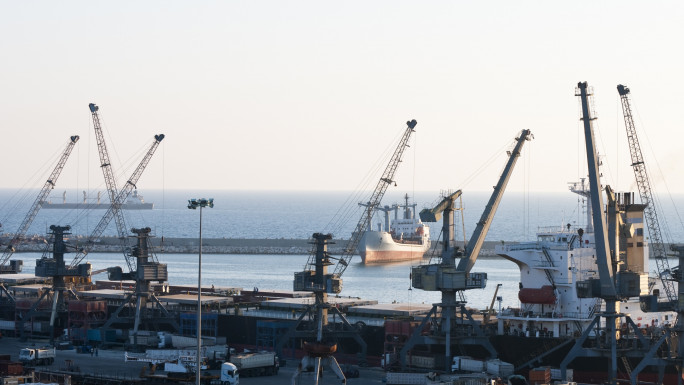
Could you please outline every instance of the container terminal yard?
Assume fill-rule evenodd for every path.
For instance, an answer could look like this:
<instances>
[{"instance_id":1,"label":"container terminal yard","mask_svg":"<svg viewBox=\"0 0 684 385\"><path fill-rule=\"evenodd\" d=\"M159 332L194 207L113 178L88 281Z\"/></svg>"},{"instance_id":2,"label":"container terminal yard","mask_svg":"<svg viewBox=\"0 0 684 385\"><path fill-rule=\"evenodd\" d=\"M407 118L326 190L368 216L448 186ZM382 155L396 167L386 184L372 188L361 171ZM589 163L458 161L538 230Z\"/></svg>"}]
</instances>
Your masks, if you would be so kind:
<instances>
[{"instance_id":1,"label":"container terminal yard","mask_svg":"<svg viewBox=\"0 0 684 385\"><path fill-rule=\"evenodd\" d=\"M588 163L588 184L573 185L570 190L588 201L586 226L540 231L535 242L493 246L496 254L517 264L520 269L519 308L495 312L492 304L468 304L463 292L486 287L488 273L471 271L483 251L484 241L525 143L534 139L530 130L520 130L508 151L504 168L469 240L459 245L453 237L461 190L441 194L437 204L420 212L421 222L442 222L442 241L434 243L439 258L411 267L411 289L440 293L439 303L427 304L380 303L372 299L343 296L343 276L385 192L391 184L417 122L411 119L349 239L334 242L332 234L314 233L305 246L274 239L269 246L272 253L305 249L309 257L302 271L293 271L293 291L220 286L171 285L163 255L156 256L150 227L127 229L121 209L164 135L156 135L150 148L123 188L116 188L99 126L98 105L90 105L111 204L91 235L78 247L71 243L71 226L52 224L45 240L50 248L36 261L35 274L22 273L20 260L10 259L57 177L78 137L71 137L64 154L21 227L8 242L0 264L0 328L3 334L0 352L1 383L126 384L196 383L221 385L254 384L470 384L682 383L684 341L684 274L668 265L664 242L657 235L657 217L648 203L650 187L639 160L638 145L631 146L642 202L637 204L632 193L616 193L605 185L605 199L599 180L599 164L593 140L592 89L580 82L575 93L580 97ZM126 267L107 267L108 280L92 280L96 272L84 258L97 247L106 250L101 233L113 218L117 225L119 250L124 250ZM258 241L206 240L207 252L225 252L225 248L252 247L264 254ZM652 256L660 273L658 278L649 278L645 228L649 229ZM628 130L632 123L627 87L618 86ZM214 206L211 199L192 199L187 207L201 212ZM684 263L684 247L673 245L671 251ZM177 240L170 247L193 247ZM200 265L204 244L200 234Z\"/></svg>"}]
</instances>

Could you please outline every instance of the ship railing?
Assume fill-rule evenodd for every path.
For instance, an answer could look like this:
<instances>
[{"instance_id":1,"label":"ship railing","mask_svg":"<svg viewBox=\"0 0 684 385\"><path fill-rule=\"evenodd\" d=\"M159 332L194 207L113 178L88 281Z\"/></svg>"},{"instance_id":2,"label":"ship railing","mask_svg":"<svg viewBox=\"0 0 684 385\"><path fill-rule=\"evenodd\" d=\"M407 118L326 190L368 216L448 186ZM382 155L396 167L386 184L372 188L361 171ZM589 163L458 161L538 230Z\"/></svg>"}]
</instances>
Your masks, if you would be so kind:
<instances>
[{"instance_id":1,"label":"ship railing","mask_svg":"<svg viewBox=\"0 0 684 385\"><path fill-rule=\"evenodd\" d=\"M535 242L521 242L523 243L510 244L506 244L499 246L497 246L497 249L504 251L514 251L518 250L537 249L541 249L542 247L539 243Z\"/></svg>"},{"instance_id":2,"label":"ship railing","mask_svg":"<svg viewBox=\"0 0 684 385\"><path fill-rule=\"evenodd\" d=\"M567 224L566 226L541 226L537 228L537 233L555 233L555 234L559 233L576 234L579 229L583 227L572 225L568 228Z\"/></svg>"},{"instance_id":3,"label":"ship railing","mask_svg":"<svg viewBox=\"0 0 684 385\"><path fill-rule=\"evenodd\" d=\"M586 316L579 312L552 312L538 313L531 311L527 311L519 309L504 309L499 313L498 317L511 317L531 319L536 318L568 319L587 318Z\"/></svg>"}]
</instances>

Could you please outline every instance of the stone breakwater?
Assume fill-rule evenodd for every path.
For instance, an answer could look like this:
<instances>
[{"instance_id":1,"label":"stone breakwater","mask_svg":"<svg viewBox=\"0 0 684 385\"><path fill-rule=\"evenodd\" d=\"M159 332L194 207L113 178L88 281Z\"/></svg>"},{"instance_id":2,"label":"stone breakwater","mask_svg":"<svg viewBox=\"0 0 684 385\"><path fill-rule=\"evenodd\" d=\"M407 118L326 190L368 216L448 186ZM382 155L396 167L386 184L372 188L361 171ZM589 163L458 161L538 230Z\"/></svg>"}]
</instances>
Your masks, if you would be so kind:
<instances>
[{"instance_id":1,"label":"stone breakwater","mask_svg":"<svg viewBox=\"0 0 684 385\"><path fill-rule=\"evenodd\" d=\"M304 255L309 254L312 246L309 239L256 239L204 238L202 242L202 252L209 254L265 254ZM184 254L199 253L199 238L182 238L154 237L149 240L155 252ZM100 253L121 253L118 237L102 237L95 242L90 251ZM43 252L49 242L43 237L36 236L30 238L24 243L16 247L18 252ZM348 240L342 239L333 240L328 249L333 254L341 254ZM479 256L495 256L495 245L500 242L485 242ZM70 244L80 247L85 245L87 237L79 236L72 236L69 240ZM441 251L441 242L438 246L434 241L429 254L438 255ZM4 245L8 244L10 238L3 236L0 241ZM129 244L134 245L134 239ZM462 242L458 245L462 248Z\"/></svg>"}]
</instances>

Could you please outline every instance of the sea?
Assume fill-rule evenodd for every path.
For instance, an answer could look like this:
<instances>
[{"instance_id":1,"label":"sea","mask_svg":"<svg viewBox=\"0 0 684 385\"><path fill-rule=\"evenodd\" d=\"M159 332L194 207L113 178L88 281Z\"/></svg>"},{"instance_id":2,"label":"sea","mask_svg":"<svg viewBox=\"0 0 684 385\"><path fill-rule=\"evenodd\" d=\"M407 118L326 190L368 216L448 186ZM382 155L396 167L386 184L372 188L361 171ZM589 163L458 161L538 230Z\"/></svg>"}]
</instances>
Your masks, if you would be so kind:
<instances>
[{"instance_id":1,"label":"sea","mask_svg":"<svg viewBox=\"0 0 684 385\"><path fill-rule=\"evenodd\" d=\"M309 239L314 232L330 233L337 239L348 239L361 215L359 204L371 194L322 191L233 191L152 190L139 192L147 202L154 202L154 210L125 210L127 228L151 227L153 236L192 238L199 237L200 211L188 209L188 198L214 198L214 207L202 209L202 238L287 239ZM501 202L486 239L490 241L530 241L536 239L536 232L541 228L583 225L586 217L584 200L573 193L539 193L507 192ZM292 290L294 273L304 270L308 255L226 255L205 253L201 258L202 285L220 287L268 290ZM440 301L441 293L411 289L410 270L417 262L363 265L356 255L343 275L344 287L340 296L376 300L380 303L399 303L429 305ZM485 257L477 260L472 272L485 272L489 276L486 289L466 291L465 295L470 307L487 308L494 301L494 308L518 307L519 270L515 264L497 257ZM71 226L72 235L88 236L107 210L66 210L44 209L39 211L27 232L27 236L47 234L50 225ZM19 194L14 190L0 190L0 221L3 233L13 233L20 227L37 194L35 189ZM181 285L197 285L199 266L197 254L165 254L155 254L159 261L168 265L169 283ZM491 193L463 193L456 227L456 239L468 238L480 217ZM684 206L684 195L676 195L662 203L661 225L668 229L666 239L672 242L684 242L684 227L676 209ZM409 195L417 210L434 206L445 192L422 192L388 191L382 204L387 205L404 202L404 194ZM90 253L86 258L94 270L126 265L123 256L116 253ZM12 259L23 259L25 273L33 273L36 259L41 257L42 253L16 253ZM440 237L441 223L430 224L433 240ZM67 202L75 202L83 193L67 190ZM116 227L112 222L102 235L117 235ZM62 191L55 190L52 202L62 202ZM372 226L379 226L383 218L375 215ZM673 258L669 265L676 266L679 262ZM108 279L105 274L94 278ZM651 271L657 267L651 262Z\"/></svg>"}]
</instances>

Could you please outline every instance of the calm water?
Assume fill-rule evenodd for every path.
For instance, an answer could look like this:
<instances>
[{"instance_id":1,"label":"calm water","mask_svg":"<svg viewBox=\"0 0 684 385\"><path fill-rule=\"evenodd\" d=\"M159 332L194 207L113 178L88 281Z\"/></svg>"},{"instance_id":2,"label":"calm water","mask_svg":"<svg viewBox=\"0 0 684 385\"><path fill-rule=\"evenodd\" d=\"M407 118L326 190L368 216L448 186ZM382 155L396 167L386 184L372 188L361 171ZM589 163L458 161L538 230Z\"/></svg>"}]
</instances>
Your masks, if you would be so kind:
<instances>
[{"instance_id":1,"label":"calm water","mask_svg":"<svg viewBox=\"0 0 684 385\"><path fill-rule=\"evenodd\" d=\"M205 209L203 217L203 236L207 238L309 238L313 232L330 232L338 238L348 238L360 215L357 211L346 213L348 220L342 223L330 224L347 199L354 204L362 200L341 192L262 192L218 191L201 194L179 191L145 191L146 201L155 203L155 210L126 212L127 227L152 227L154 235L170 237L198 237L199 213L186 207L188 198L214 197L216 206L212 209ZM567 223L584 225L584 215L578 197L569 192L564 194L554 193L535 194L507 193L502 200L486 240L526 241L534 239L538 226L561 226ZM204 254L203 259L203 284L207 285L284 290L291 290L294 272L303 270L307 255L214 255ZM440 300L440 294L409 289L411 262L373 266L361 265L359 257L355 257L344 275L344 287L342 295L377 300L383 303L402 302L431 304ZM497 283L503 284L499 294L503 297L503 306L517 306L519 274L517 266L505 260L480 258L472 271L489 273L487 289L467 291L468 303L481 308L489 305ZM71 225L73 234L89 234L105 210L41 210L27 234L45 234L50 224ZM12 191L0 190L0 220L4 226L3 231L11 232L17 229L37 193L25 194L24 199L19 199ZM159 254L160 262L168 264L170 284L197 284L197 255ZM464 193L466 235L470 235L489 197L488 193ZM125 265L122 255L116 254L89 254L88 259L95 269ZM675 241L684 241L681 220L665 201L665 217ZM419 210L437 202L439 193L415 193ZM25 272L33 272L37 252L16 255L25 262ZM384 204L399 203L404 192L388 192ZM433 238L439 234L440 223L431 225ZM684 208L684 196L676 196L675 205ZM116 230L112 222L104 235L116 235ZM61 191L57 191L52 199L61 201ZM70 201L74 201L77 194L72 191ZM375 218L373 223L381 222L382 218ZM456 238L463 239L462 230ZM96 278L106 279L106 274Z\"/></svg>"},{"instance_id":2,"label":"calm water","mask_svg":"<svg viewBox=\"0 0 684 385\"><path fill-rule=\"evenodd\" d=\"M294 272L303 270L308 255L226 255L202 254L202 283L207 286L212 285L251 289L257 287L263 290L292 290L292 285ZM431 304L440 301L440 293L428 292L415 289L409 291L411 263L399 263L369 266L361 264L359 257L354 257L353 261L343 275L344 287L341 295L366 299L375 299L382 303L398 302ZM503 296L503 306L517 306L518 276L518 269L513 263L499 259L479 259L472 271L488 273L489 282L486 289L467 291L467 298L474 307L484 307L489 305L497 283L503 284L498 295ZM159 262L167 264L171 284L182 284L197 285L197 254L158 254ZM93 266L93 270L114 266L126 266L123 257L115 253L101 254L93 253L88 255L87 259ZM42 255L38 253L22 253L15 256L24 260L24 273L34 273L35 260ZM99 279L106 280L106 274L95 276L95 280Z\"/></svg>"},{"instance_id":3,"label":"calm water","mask_svg":"<svg viewBox=\"0 0 684 385\"><path fill-rule=\"evenodd\" d=\"M215 197L215 208L203 211L203 236L210 238L228 238L269 239L286 238L308 239L314 232L332 233L336 238L348 238L361 215L357 203L368 197L351 197L349 192L320 192L216 191L200 193L185 191L144 191L145 201L155 203L155 210L125 211L127 227L151 227L155 236L178 237L198 237L199 216L197 211L187 209L188 198ZM569 193L541 193L527 194L512 192L504 195L486 240L524 241L533 240L539 226L562 226L567 223L584 225L583 208L576 195ZM40 211L27 233L45 235L50 225L70 225L74 234L89 235L106 210L44 210ZM38 192L32 191L16 197L14 191L0 190L0 221L3 225L3 233L16 231ZM465 193L463 198L466 234L470 236L489 197L489 193ZM661 221L668 223L674 241L684 241L684 228L671 203L663 202L665 216ZM418 204L418 210L434 205L439 198L439 192L409 192ZM383 205L401 202L404 192L391 190L386 195ZM338 221L340 208L344 206L346 201L352 202L353 209L345 213L346 221ZM430 226L433 238L438 237L441 224L434 224ZM117 235L113 220L104 235ZM61 202L61 190L54 190L51 200ZM684 207L684 195L674 197L677 207ZM70 190L67 201L75 203L77 193ZM463 238L459 219L457 239ZM373 220L374 226L383 220L377 216Z\"/></svg>"}]
</instances>

